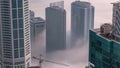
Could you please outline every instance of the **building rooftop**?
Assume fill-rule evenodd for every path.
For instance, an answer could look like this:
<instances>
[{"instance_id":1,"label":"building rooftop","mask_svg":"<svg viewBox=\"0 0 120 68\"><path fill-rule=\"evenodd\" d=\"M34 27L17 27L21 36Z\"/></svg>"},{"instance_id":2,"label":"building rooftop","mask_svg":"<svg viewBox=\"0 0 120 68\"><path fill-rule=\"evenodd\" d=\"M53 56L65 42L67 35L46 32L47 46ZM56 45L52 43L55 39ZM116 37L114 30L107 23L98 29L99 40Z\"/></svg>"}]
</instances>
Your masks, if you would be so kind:
<instances>
[{"instance_id":1,"label":"building rooftop","mask_svg":"<svg viewBox=\"0 0 120 68\"><path fill-rule=\"evenodd\" d=\"M90 7L91 4L89 2L81 1L76 1L71 4L76 5L80 7L86 8Z\"/></svg>"},{"instance_id":2,"label":"building rooftop","mask_svg":"<svg viewBox=\"0 0 120 68\"><path fill-rule=\"evenodd\" d=\"M30 20L34 23L42 22L45 22L45 20L40 17L35 17Z\"/></svg>"},{"instance_id":3,"label":"building rooftop","mask_svg":"<svg viewBox=\"0 0 120 68\"><path fill-rule=\"evenodd\" d=\"M64 1L60 1L56 2L50 3L50 7L48 8L52 8L58 10L65 11L64 6Z\"/></svg>"},{"instance_id":4,"label":"building rooftop","mask_svg":"<svg viewBox=\"0 0 120 68\"><path fill-rule=\"evenodd\" d=\"M100 35L110 40L114 40L115 41L120 42L120 36L116 35L115 36L112 32L112 25L107 23L104 24L98 29L93 30L98 33Z\"/></svg>"}]
</instances>

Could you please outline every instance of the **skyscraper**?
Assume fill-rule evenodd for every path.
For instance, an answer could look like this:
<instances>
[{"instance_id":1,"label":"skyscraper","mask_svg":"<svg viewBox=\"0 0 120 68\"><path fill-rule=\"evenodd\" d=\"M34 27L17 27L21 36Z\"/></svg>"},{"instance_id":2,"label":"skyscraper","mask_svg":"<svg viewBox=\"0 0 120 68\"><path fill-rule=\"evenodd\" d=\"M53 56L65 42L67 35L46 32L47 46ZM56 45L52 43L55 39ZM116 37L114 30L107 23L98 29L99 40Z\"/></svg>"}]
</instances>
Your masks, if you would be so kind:
<instances>
[{"instance_id":1,"label":"skyscraper","mask_svg":"<svg viewBox=\"0 0 120 68\"><path fill-rule=\"evenodd\" d=\"M87 42L89 38L89 29L93 29L94 27L94 7L88 2L80 1L76 1L72 3L71 6L71 36L72 42L71 40L72 44L72 47L74 45L75 41L79 38L81 42Z\"/></svg>"},{"instance_id":2,"label":"skyscraper","mask_svg":"<svg viewBox=\"0 0 120 68\"><path fill-rule=\"evenodd\" d=\"M58 50L62 50L66 48L66 12L64 8L63 7L63 3L61 2L56 2L58 3L54 3L50 4L50 7L47 7L46 10L46 51L48 52L52 52Z\"/></svg>"},{"instance_id":3,"label":"skyscraper","mask_svg":"<svg viewBox=\"0 0 120 68\"><path fill-rule=\"evenodd\" d=\"M45 19L44 21L41 17L37 17L33 16L35 15L33 11L30 11L30 23L31 33L30 31L31 35L31 42L35 41L35 37L39 36L38 35L42 30L43 28L44 30L45 23Z\"/></svg>"},{"instance_id":4,"label":"skyscraper","mask_svg":"<svg viewBox=\"0 0 120 68\"><path fill-rule=\"evenodd\" d=\"M104 24L104 26L103 24L98 32L98 30L96 31L90 30L90 37L89 52L89 61L92 66L94 66L91 68L120 68L120 52L119 54L120 46L120 38L115 36L111 33L112 29L112 26L108 24Z\"/></svg>"},{"instance_id":5,"label":"skyscraper","mask_svg":"<svg viewBox=\"0 0 120 68\"><path fill-rule=\"evenodd\" d=\"M2 51L2 61L3 67L1 68L27 68L25 67L29 66L31 58L30 37L30 26L29 13L28 0L0 0L0 44Z\"/></svg>"},{"instance_id":6,"label":"skyscraper","mask_svg":"<svg viewBox=\"0 0 120 68\"><path fill-rule=\"evenodd\" d=\"M120 25L120 19L119 21L120 17L120 0L119 2L113 3L112 2L113 6L113 24L112 22L113 26L113 31L112 31L114 35L116 35L120 36L120 27L119 29Z\"/></svg>"},{"instance_id":7,"label":"skyscraper","mask_svg":"<svg viewBox=\"0 0 120 68\"><path fill-rule=\"evenodd\" d=\"M45 37L44 36L46 35L42 36L44 35L41 36L41 35L44 31L45 27L45 19L44 21L41 17L37 17L33 16L36 14L32 11L30 11L30 27L31 41L31 56L37 56L39 54L43 54L45 52L45 48L44 50L45 47L45 42L41 41L42 40L46 39L45 38ZM31 61L32 65L35 61L31 59L32 63ZM43 39L40 38L43 37L44 37L44 38L45 39L41 38ZM44 46L44 49L43 47ZM43 53L43 51L44 51L44 52ZM37 52L39 53L36 53ZM44 45L43 45L43 44L44 44Z\"/></svg>"}]
</instances>

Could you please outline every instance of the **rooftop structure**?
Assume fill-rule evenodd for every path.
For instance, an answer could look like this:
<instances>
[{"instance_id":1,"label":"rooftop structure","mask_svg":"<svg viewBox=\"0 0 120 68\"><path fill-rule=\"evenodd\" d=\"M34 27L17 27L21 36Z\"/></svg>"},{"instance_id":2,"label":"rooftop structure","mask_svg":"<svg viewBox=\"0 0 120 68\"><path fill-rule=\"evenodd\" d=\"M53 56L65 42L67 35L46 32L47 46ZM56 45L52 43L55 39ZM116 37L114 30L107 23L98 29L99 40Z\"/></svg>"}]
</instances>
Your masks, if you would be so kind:
<instances>
[{"instance_id":1,"label":"rooftop structure","mask_svg":"<svg viewBox=\"0 0 120 68\"><path fill-rule=\"evenodd\" d=\"M46 21L40 17L33 17L35 18L31 19L32 24L33 23L44 22Z\"/></svg>"},{"instance_id":2,"label":"rooftop structure","mask_svg":"<svg viewBox=\"0 0 120 68\"><path fill-rule=\"evenodd\" d=\"M63 8L64 10L64 1L60 1L58 2L50 3L50 7L52 7L56 6L60 8Z\"/></svg>"},{"instance_id":3,"label":"rooftop structure","mask_svg":"<svg viewBox=\"0 0 120 68\"><path fill-rule=\"evenodd\" d=\"M112 25L107 23L106 23L102 25L101 25L100 29L95 29L95 31L102 36L110 40L114 40L118 42L120 42L120 36L116 35L112 33ZM96 30L97 30L98 31L96 31Z\"/></svg>"}]
</instances>

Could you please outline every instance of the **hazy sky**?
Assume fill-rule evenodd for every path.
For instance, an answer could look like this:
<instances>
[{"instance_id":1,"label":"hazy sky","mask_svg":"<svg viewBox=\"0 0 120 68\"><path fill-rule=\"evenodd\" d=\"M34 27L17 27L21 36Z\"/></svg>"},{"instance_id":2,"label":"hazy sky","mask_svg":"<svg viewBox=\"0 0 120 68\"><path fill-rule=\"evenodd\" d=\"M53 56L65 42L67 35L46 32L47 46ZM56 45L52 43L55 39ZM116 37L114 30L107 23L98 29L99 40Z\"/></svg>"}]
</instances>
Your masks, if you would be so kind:
<instances>
[{"instance_id":1,"label":"hazy sky","mask_svg":"<svg viewBox=\"0 0 120 68\"><path fill-rule=\"evenodd\" d=\"M110 3L115 2L119 0L90 0L90 1L95 8L95 25L94 23L95 28L97 28L103 23L112 23L112 4ZM48 7L49 5L49 3L57 1L62 1L60 0L30 0L30 9L34 11L35 11L37 17L38 16L39 16L45 19L45 7ZM70 30L70 13L71 13L70 9L71 5L70 6L71 2L76 1L74 0L64 0L65 2L65 8L67 12L67 30ZM89 0L85 0L87 1Z\"/></svg>"}]
</instances>

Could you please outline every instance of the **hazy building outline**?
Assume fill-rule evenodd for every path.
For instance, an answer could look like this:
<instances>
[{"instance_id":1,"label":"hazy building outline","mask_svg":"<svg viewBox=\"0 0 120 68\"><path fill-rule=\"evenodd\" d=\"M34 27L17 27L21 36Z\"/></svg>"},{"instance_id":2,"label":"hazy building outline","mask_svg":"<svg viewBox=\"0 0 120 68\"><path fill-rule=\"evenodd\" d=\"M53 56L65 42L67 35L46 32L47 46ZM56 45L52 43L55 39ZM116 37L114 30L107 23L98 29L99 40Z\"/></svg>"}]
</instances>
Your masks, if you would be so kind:
<instances>
[{"instance_id":1,"label":"hazy building outline","mask_svg":"<svg viewBox=\"0 0 120 68\"><path fill-rule=\"evenodd\" d=\"M55 1L55 3L51 3L56 5L50 5L50 7L47 7L46 10L46 50L47 54L49 52L57 51L58 50L62 50L66 49L66 12L63 6L64 5L61 5L62 4L64 4L62 0L62 3L60 2L57 2L57 5ZM60 5L59 4L60 3Z\"/></svg>"},{"instance_id":2,"label":"hazy building outline","mask_svg":"<svg viewBox=\"0 0 120 68\"><path fill-rule=\"evenodd\" d=\"M40 17L35 17L35 15L34 11L30 11L30 27L31 39L31 43L35 41L35 37L37 37L39 33L40 33L43 28L44 30L45 24L45 20Z\"/></svg>"},{"instance_id":3,"label":"hazy building outline","mask_svg":"<svg viewBox=\"0 0 120 68\"><path fill-rule=\"evenodd\" d=\"M88 42L89 38L89 30L94 28L94 8L91 4L91 3L83 1L74 1L76 2L72 2L71 5L71 40L72 44L71 42L71 47L73 47L78 39L80 39L79 43L80 41L81 43L81 44L85 42Z\"/></svg>"}]
</instances>

